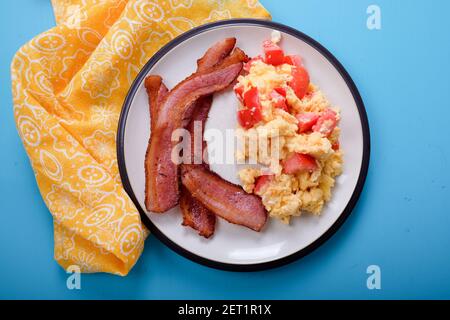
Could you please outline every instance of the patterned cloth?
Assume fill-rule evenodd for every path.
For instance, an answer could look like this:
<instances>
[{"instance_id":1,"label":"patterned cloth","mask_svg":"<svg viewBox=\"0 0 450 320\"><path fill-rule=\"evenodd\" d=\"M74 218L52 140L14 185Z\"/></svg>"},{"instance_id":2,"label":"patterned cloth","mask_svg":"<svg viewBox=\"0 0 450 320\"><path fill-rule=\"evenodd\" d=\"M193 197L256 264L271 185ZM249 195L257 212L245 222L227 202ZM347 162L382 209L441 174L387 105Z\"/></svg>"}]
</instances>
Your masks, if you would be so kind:
<instances>
[{"instance_id":1,"label":"patterned cloth","mask_svg":"<svg viewBox=\"0 0 450 320\"><path fill-rule=\"evenodd\" d=\"M116 159L115 144L117 124L123 101L130 85L141 68L160 47L181 33L198 25L222 19L242 17L270 18L269 13L255 0L52 0L57 23L56 27L36 37L18 51L12 63L12 86L14 101L14 114L18 130L30 159L42 197L53 215L55 248L54 257L63 268L77 264L83 272L105 272L126 275L139 258L148 232L141 223L139 213L121 185Z\"/></svg>"}]
</instances>

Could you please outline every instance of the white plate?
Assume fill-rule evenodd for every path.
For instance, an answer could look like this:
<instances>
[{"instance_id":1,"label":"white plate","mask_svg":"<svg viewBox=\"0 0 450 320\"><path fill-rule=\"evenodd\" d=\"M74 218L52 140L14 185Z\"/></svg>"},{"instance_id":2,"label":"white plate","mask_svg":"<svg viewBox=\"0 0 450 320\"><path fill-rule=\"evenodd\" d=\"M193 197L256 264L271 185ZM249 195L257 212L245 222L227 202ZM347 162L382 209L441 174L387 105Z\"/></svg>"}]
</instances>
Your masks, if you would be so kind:
<instances>
[{"instance_id":1,"label":"white plate","mask_svg":"<svg viewBox=\"0 0 450 320\"><path fill-rule=\"evenodd\" d=\"M288 263L303 256L316 248L333 234L345 220L355 205L363 186L367 172L370 148L368 125L363 103L353 82L342 66L328 51L315 41L298 31L272 22L246 19L222 21L197 28L175 39L159 51L146 65L140 73L131 88L125 101L119 124L117 147L120 173L124 187L140 211L144 222L157 237L177 252L197 262L221 269L246 271L266 269ZM321 216L304 215L293 219L291 225L285 225L274 219L269 219L266 227L259 233L218 219L214 236L209 241L199 236L192 229L181 226L182 217L178 206L165 214L145 214L144 195L144 159L150 132L148 100L143 81L148 74L157 74L162 76L169 89L195 71L197 59L214 43L227 37L236 37L238 46L251 56L260 54L263 40L268 39L273 28L282 32L282 46L286 53L301 55L314 83L318 85L327 96L332 104L341 108L341 146L345 153L343 174L338 177L331 200L324 209ZM215 95L207 127L222 130L236 127L236 102L232 92L228 91ZM211 165L212 169L224 178L238 184L235 165Z\"/></svg>"}]
</instances>

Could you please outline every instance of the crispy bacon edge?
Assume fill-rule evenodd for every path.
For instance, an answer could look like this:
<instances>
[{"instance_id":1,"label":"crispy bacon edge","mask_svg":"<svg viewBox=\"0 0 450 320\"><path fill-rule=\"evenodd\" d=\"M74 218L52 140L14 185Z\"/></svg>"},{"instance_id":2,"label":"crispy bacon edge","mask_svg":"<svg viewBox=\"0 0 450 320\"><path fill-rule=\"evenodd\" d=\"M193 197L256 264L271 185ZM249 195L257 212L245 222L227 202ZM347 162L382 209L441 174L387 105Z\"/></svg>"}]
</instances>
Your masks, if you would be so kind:
<instances>
[{"instance_id":1,"label":"crispy bacon edge","mask_svg":"<svg viewBox=\"0 0 450 320\"><path fill-rule=\"evenodd\" d=\"M190 227L198 231L201 236L208 238L212 236L215 230L216 217L214 213L204 206L201 202L194 198L186 188L181 187L180 206L183 217L183 221L182 225ZM206 150L206 143L203 139L203 133L208 116L212 103L212 96L207 96L196 101L192 117L187 128L191 136L191 163L197 163L199 162L203 165L207 166L203 161L203 155ZM229 55L235 46L236 42L236 38L227 38L215 44L207 50L203 57L197 60L197 71L201 71L214 66L219 63ZM201 149L196 151L196 146L194 127L196 122L200 122L202 131ZM201 159L195 158L199 155Z\"/></svg>"},{"instance_id":2,"label":"crispy bacon edge","mask_svg":"<svg viewBox=\"0 0 450 320\"><path fill-rule=\"evenodd\" d=\"M183 217L183 221L182 225L191 227L199 232L199 235L209 238L213 235L215 228L216 218L215 214L205 207L201 202L194 198L186 188L182 187L180 197L180 206ZM187 128L191 136L191 152L190 159L191 163L197 161L204 165L203 159L195 159L196 153L202 156L206 148L206 142L202 140L200 146L201 150L196 150L196 144L194 132L194 128L196 121L200 122L202 130L202 138L205 125L212 102L212 96L207 96L199 99L196 103L192 118Z\"/></svg>"},{"instance_id":3,"label":"crispy bacon edge","mask_svg":"<svg viewBox=\"0 0 450 320\"><path fill-rule=\"evenodd\" d=\"M216 219L215 215L194 198L191 195L185 188L181 189L180 205L183 215L183 225L189 226L198 231L200 235L209 238L214 232ZM148 76L145 81L145 85L149 98L151 121L151 127L155 129L156 120L158 116L159 105L164 98L168 91L160 76ZM203 57L197 61L198 71L202 71L215 65L223 60L233 49L236 42L236 38L227 38L217 43L207 50ZM203 129L207 118L212 101L212 96L201 98L196 102L193 118L188 128L192 135L194 130L194 121L201 121ZM146 171L146 200L148 189L148 174ZM192 142L192 159L194 159L194 140ZM202 144L201 154L203 154L203 149L206 145ZM145 158L148 162L148 151Z\"/></svg>"},{"instance_id":4,"label":"crispy bacon edge","mask_svg":"<svg viewBox=\"0 0 450 320\"><path fill-rule=\"evenodd\" d=\"M244 226L259 232L263 227L267 220L267 213L259 197L255 195L246 193L240 186L231 183L225 180L204 166L200 165L182 165L181 172L182 183L185 188L190 191L192 196L198 200L206 207L217 215L231 223Z\"/></svg>"},{"instance_id":5,"label":"crispy bacon edge","mask_svg":"<svg viewBox=\"0 0 450 320\"><path fill-rule=\"evenodd\" d=\"M156 121L158 116L158 112L161 103L169 91L163 82L161 77L157 75L151 75L146 78L144 84L148 96L149 104L149 110L151 122L151 130L155 129ZM149 155L150 153L150 136L146 152L144 164L145 172L145 205L148 211L150 198L149 196L150 190L150 169L149 171L150 162L149 164L150 159Z\"/></svg>"},{"instance_id":6,"label":"crispy bacon edge","mask_svg":"<svg viewBox=\"0 0 450 320\"><path fill-rule=\"evenodd\" d=\"M207 237L211 236L214 231L215 217L211 213L211 211L220 216L229 222L245 226L256 231L260 231L267 221L267 213L258 197L246 193L242 188L223 179L216 174L210 171L206 164L199 165L182 165L182 180L183 184L182 191L183 198L180 203L183 213L183 225L195 226L194 229L198 230L200 235ZM204 126L209 110L211 103L203 102L204 107L203 111L195 102L192 103L190 112L196 109L200 110L200 116L196 117L194 112L193 119L202 121ZM232 55L224 60L221 65L230 65L234 62L239 61L246 61L248 57L237 47ZM215 47L212 47L203 58L198 60L198 67L201 73L203 61L209 61L204 57ZM207 185L214 186L211 188L202 186L201 181L206 181ZM189 115L184 114L182 120L189 119ZM224 59L218 54L219 59ZM186 190L190 190L191 194Z\"/></svg>"},{"instance_id":7,"label":"crispy bacon edge","mask_svg":"<svg viewBox=\"0 0 450 320\"><path fill-rule=\"evenodd\" d=\"M154 212L164 212L177 205L179 196L178 179L178 166L172 158L173 145L172 140L172 134L174 130L182 127L184 119L189 118L188 116L181 116L191 112L193 102L203 95L208 95L224 88L232 82L241 69L242 64L233 64L223 69L219 69L208 76L212 78L213 83L196 91L196 86L194 85L189 89L188 98L178 102L166 102L170 100L171 93L170 92L161 105L155 128L151 133L150 147L149 152L150 188L150 196L147 209ZM161 118L164 117L164 104L168 104L173 110L169 111L167 122L160 124ZM194 81L198 78L193 78L187 81ZM183 88L182 90L187 90L187 88Z\"/></svg>"},{"instance_id":8,"label":"crispy bacon edge","mask_svg":"<svg viewBox=\"0 0 450 320\"><path fill-rule=\"evenodd\" d=\"M246 193L242 188L227 181L209 170L209 166L205 164L181 164L181 178L183 187L190 191L190 196L202 203L202 205L217 215L231 223L245 226L255 231L261 231L267 220L267 213L259 197ZM202 121L204 125L208 116L209 109L202 109L197 106L197 113L192 118L192 120ZM248 58L242 50L236 47L232 54L243 61L247 61ZM202 66L202 62L209 60L203 58L198 60L198 64L199 70ZM204 186L211 182L215 183L213 187ZM195 147L192 143L191 150ZM222 191L222 195L218 194ZM202 181L206 182L203 185Z\"/></svg>"},{"instance_id":9,"label":"crispy bacon edge","mask_svg":"<svg viewBox=\"0 0 450 320\"><path fill-rule=\"evenodd\" d=\"M245 55L241 50L234 50L232 54L225 58L222 62L215 66L195 73L180 83L167 94L160 105L154 129L152 129L146 165L148 171L147 196L146 207L148 211L157 212L164 212L174 207L179 201L178 165L171 160L173 144L171 140L173 130L183 127L184 122L191 117L195 101L202 97L224 89L234 81L242 69L242 65Z\"/></svg>"}]
</instances>

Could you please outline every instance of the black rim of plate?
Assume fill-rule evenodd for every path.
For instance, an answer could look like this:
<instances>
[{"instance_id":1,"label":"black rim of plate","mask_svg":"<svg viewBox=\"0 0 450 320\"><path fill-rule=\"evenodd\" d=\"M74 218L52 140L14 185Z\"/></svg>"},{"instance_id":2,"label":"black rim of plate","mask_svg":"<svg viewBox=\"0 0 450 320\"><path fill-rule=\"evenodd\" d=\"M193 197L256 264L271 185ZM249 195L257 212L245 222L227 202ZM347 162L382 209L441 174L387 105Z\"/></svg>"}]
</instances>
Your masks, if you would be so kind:
<instances>
[{"instance_id":1,"label":"black rim of plate","mask_svg":"<svg viewBox=\"0 0 450 320\"><path fill-rule=\"evenodd\" d=\"M359 198L364 185L368 170L370 154L370 134L368 120L363 101L355 84L349 74L337 59L324 47L312 38L297 30L282 24L266 20L252 19L230 19L206 24L193 29L175 38L159 50L145 65L139 73L130 88L124 102L119 121L117 137L117 154L119 171L124 188L140 213L141 219L145 225L160 241L179 254L193 261L209 267L230 271L260 271L282 266L297 260L307 255L319 247L335 234L351 213ZM238 24L261 26L275 29L293 36L307 43L328 59L344 79L353 96L359 112L363 136L363 154L360 172L356 186L351 197L344 210L330 228L311 244L290 255L275 260L252 264L233 264L220 262L199 256L182 247L171 240L153 224L141 207L132 189L126 169L124 150L124 138L128 113L132 102L139 86L149 71L162 57L179 44L192 37L209 30L228 25L240 25Z\"/></svg>"}]
</instances>

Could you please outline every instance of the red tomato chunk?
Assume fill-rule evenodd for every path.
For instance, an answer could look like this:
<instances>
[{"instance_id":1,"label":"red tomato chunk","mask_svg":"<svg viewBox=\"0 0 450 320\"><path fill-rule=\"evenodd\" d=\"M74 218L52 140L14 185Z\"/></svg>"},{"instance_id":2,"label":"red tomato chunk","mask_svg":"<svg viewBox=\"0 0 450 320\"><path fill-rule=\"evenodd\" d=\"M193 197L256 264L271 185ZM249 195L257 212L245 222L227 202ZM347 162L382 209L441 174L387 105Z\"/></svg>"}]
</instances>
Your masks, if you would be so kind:
<instances>
[{"instance_id":1,"label":"red tomato chunk","mask_svg":"<svg viewBox=\"0 0 450 320\"><path fill-rule=\"evenodd\" d=\"M287 93L285 88L281 87L278 87L274 88L275 91L284 97L286 97Z\"/></svg>"},{"instance_id":2,"label":"red tomato chunk","mask_svg":"<svg viewBox=\"0 0 450 320\"><path fill-rule=\"evenodd\" d=\"M297 114L296 117L298 121L298 122L299 133L304 133L309 131L313 129L312 128L317 122L320 116L316 113L310 112L304 112L306 113Z\"/></svg>"},{"instance_id":3,"label":"red tomato chunk","mask_svg":"<svg viewBox=\"0 0 450 320\"><path fill-rule=\"evenodd\" d=\"M256 87L252 87L243 94L244 104L246 107L251 108L255 107L259 109L260 109L261 105L260 104L258 89Z\"/></svg>"},{"instance_id":4,"label":"red tomato chunk","mask_svg":"<svg viewBox=\"0 0 450 320\"><path fill-rule=\"evenodd\" d=\"M249 129L262 120L262 115L260 109L254 108L250 109L245 109L238 111L238 120L240 125L246 129Z\"/></svg>"},{"instance_id":5,"label":"red tomato chunk","mask_svg":"<svg viewBox=\"0 0 450 320\"><path fill-rule=\"evenodd\" d=\"M329 136L337 125L337 113L330 109L327 109L319 118L316 124L312 127L313 131L318 132L327 137Z\"/></svg>"},{"instance_id":6,"label":"red tomato chunk","mask_svg":"<svg viewBox=\"0 0 450 320\"><path fill-rule=\"evenodd\" d=\"M315 158L307 154L297 153L292 154L292 155L282 162L283 172L287 174L294 174L300 172L308 171L311 172L317 169L317 164Z\"/></svg>"},{"instance_id":7,"label":"red tomato chunk","mask_svg":"<svg viewBox=\"0 0 450 320\"><path fill-rule=\"evenodd\" d=\"M241 100L242 102L243 96L244 88L241 84L237 84L234 88L234 91L239 100Z\"/></svg>"},{"instance_id":8,"label":"red tomato chunk","mask_svg":"<svg viewBox=\"0 0 450 320\"><path fill-rule=\"evenodd\" d=\"M332 149L336 151L340 149L340 145L339 141L336 142L332 144Z\"/></svg>"},{"instance_id":9,"label":"red tomato chunk","mask_svg":"<svg viewBox=\"0 0 450 320\"><path fill-rule=\"evenodd\" d=\"M284 63L284 53L282 49L276 44L269 40L263 43L263 47L265 55L265 62L267 63L275 66L280 65Z\"/></svg>"},{"instance_id":10,"label":"red tomato chunk","mask_svg":"<svg viewBox=\"0 0 450 320\"><path fill-rule=\"evenodd\" d=\"M253 87L243 93L243 101L245 109L238 111L238 120L241 126L247 129L252 128L256 124L262 120L261 107L260 103L258 89L255 87Z\"/></svg>"},{"instance_id":11,"label":"red tomato chunk","mask_svg":"<svg viewBox=\"0 0 450 320\"><path fill-rule=\"evenodd\" d=\"M300 56L296 55L289 55L284 57L284 63L294 66L301 67L303 66L302 60Z\"/></svg>"},{"instance_id":12,"label":"red tomato chunk","mask_svg":"<svg viewBox=\"0 0 450 320\"><path fill-rule=\"evenodd\" d=\"M310 78L308 73L306 69L302 67L293 67L292 70L292 77L293 77L289 84L289 85L294 91L296 95L299 99L302 99L308 91L308 87L310 82Z\"/></svg>"},{"instance_id":13,"label":"red tomato chunk","mask_svg":"<svg viewBox=\"0 0 450 320\"><path fill-rule=\"evenodd\" d=\"M286 103L286 98L282 95L275 90L277 89L273 90L270 96L271 96L272 101L273 101L276 108L278 108L282 109L287 112L288 112L288 107Z\"/></svg>"},{"instance_id":14,"label":"red tomato chunk","mask_svg":"<svg viewBox=\"0 0 450 320\"><path fill-rule=\"evenodd\" d=\"M263 189L266 185L272 181L274 176L272 175L262 175L257 178L255 184L254 192L257 193Z\"/></svg>"}]
</instances>

